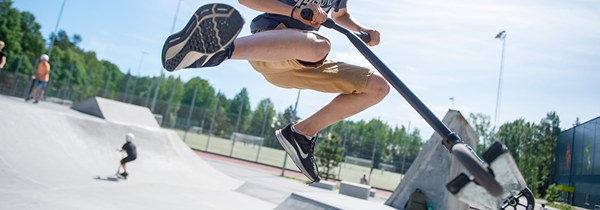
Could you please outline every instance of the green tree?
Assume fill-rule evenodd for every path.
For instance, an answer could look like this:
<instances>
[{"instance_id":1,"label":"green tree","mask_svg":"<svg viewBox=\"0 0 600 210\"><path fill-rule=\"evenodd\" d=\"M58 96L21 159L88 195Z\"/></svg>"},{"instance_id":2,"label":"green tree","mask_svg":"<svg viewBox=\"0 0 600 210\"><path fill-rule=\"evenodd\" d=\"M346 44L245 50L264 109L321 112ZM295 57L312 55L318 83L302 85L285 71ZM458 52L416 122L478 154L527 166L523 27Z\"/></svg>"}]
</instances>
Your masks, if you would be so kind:
<instances>
[{"instance_id":1,"label":"green tree","mask_svg":"<svg viewBox=\"0 0 600 210\"><path fill-rule=\"evenodd\" d=\"M554 170L555 150L557 137L561 130L559 126L561 121L555 112L550 112L541 120L539 125L532 122L527 122L523 119L519 119L512 122L503 124L500 128L497 134L499 138L504 138L505 144L513 157L530 188L535 194L543 197L546 193L546 189L553 183Z\"/></svg>"},{"instance_id":2,"label":"green tree","mask_svg":"<svg viewBox=\"0 0 600 210\"><path fill-rule=\"evenodd\" d=\"M238 116L239 114L240 118L237 132L246 133L248 129L248 118L252 113L251 106L249 100L249 94L246 88L242 88L240 92L234 96L230 104L227 108L227 112L232 114L233 123L228 129L231 133L235 131L235 127L237 123ZM241 110L241 115L240 113Z\"/></svg>"},{"instance_id":3,"label":"green tree","mask_svg":"<svg viewBox=\"0 0 600 210\"><path fill-rule=\"evenodd\" d=\"M194 110L192 113L191 119L190 126L196 126L200 127L205 128L206 122L210 122L212 116L208 113L212 113L212 109L216 101L215 91L208 81L203 79L199 77L194 77L185 83L183 97L181 101L182 107L178 112L178 116L183 116L187 117L189 113L189 109L192 102L194 91L196 86L198 86L198 92L197 90L196 100L194 104Z\"/></svg>"},{"instance_id":4,"label":"green tree","mask_svg":"<svg viewBox=\"0 0 600 210\"><path fill-rule=\"evenodd\" d=\"M274 105L269 98L260 101L252 115L251 119L249 120L247 133L256 136L260 136L262 129L264 123L265 127L265 132L264 130L265 135L270 135L268 134L275 130L271 127L273 120L274 115L275 116L276 112L274 109ZM266 123L265 121L266 118Z\"/></svg>"},{"instance_id":5,"label":"green tree","mask_svg":"<svg viewBox=\"0 0 600 210\"><path fill-rule=\"evenodd\" d=\"M8 53L14 55L23 55L29 57L37 57L43 53L45 41L40 33L41 25L35 21L35 16L27 11L21 12L12 7L13 1L11 0L0 0L0 38L4 41L6 46L3 50Z\"/></svg>"},{"instance_id":6,"label":"green tree","mask_svg":"<svg viewBox=\"0 0 600 210\"><path fill-rule=\"evenodd\" d=\"M489 115L485 115L482 113L473 114L475 113L470 113L469 122L473 127L479 138L479 141L477 147L477 153L481 156L495 141L495 135L494 130L491 125L491 120L490 122L491 117Z\"/></svg>"},{"instance_id":7,"label":"green tree","mask_svg":"<svg viewBox=\"0 0 600 210\"><path fill-rule=\"evenodd\" d=\"M560 124L560 119L556 112L552 111L547 113L546 117L541 120L538 129L538 137L537 137L539 141L536 146L536 152L539 156L535 163L540 171L537 175L537 180L539 180L539 193L543 196L545 192L540 190L543 189L550 188L551 184L554 183L555 164L556 152L556 146L557 138L561 131Z\"/></svg>"},{"instance_id":8,"label":"green tree","mask_svg":"<svg viewBox=\"0 0 600 210\"><path fill-rule=\"evenodd\" d=\"M317 160L317 164L324 169L325 180L329 180L329 178L335 179L335 175L332 171L333 168L338 167L341 162L342 162L344 158L341 154L345 149L341 147L342 140L337 134L332 134L328 137L324 137L319 143L316 149L315 154Z\"/></svg>"}]
</instances>

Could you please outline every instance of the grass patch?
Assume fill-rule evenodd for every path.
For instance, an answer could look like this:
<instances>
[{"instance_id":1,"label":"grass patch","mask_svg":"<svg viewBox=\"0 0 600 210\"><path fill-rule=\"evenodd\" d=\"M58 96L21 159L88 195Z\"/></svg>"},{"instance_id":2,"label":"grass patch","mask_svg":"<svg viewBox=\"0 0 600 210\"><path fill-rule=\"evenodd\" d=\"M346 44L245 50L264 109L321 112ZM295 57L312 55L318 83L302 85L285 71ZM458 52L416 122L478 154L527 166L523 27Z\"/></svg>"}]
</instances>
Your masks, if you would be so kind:
<instances>
[{"instance_id":1,"label":"grass patch","mask_svg":"<svg viewBox=\"0 0 600 210\"><path fill-rule=\"evenodd\" d=\"M286 151L267 147L261 147L259 152L259 146L245 145L241 142L231 143L230 139L225 139L213 136L209 140L207 135L188 132L185 141L186 144L192 148L202 151L208 150L208 152L219 154L225 156L229 156L253 162L258 162L267 165L280 167L283 166L284 157L287 156ZM341 163L341 175L339 179L356 183L360 183L360 179L365 172L370 178L370 184L375 187L392 191L396 189L402 177L402 174L386 171L375 170L370 175L370 167L366 167L357 165ZM298 171L299 170L289 158L285 166L286 169ZM175 129L174 131L183 139L185 134L184 131ZM340 168L333 168L334 173L338 175Z\"/></svg>"},{"instance_id":2,"label":"grass patch","mask_svg":"<svg viewBox=\"0 0 600 210\"><path fill-rule=\"evenodd\" d=\"M557 204L551 203L547 203L546 205L551 207L556 208L563 210L575 210L575 208L568 204L564 203Z\"/></svg>"},{"instance_id":3,"label":"grass patch","mask_svg":"<svg viewBox=\"0 0 600 210\"><path fill-rule=\"evenodd\" d=\"M309 182L308 181L300 178L288 176L286 175L281 176L288 179L290 179L298 181L305 183ZM282 175L272 174L276 176L280 176Z\"/></svg>"}]
</instances>

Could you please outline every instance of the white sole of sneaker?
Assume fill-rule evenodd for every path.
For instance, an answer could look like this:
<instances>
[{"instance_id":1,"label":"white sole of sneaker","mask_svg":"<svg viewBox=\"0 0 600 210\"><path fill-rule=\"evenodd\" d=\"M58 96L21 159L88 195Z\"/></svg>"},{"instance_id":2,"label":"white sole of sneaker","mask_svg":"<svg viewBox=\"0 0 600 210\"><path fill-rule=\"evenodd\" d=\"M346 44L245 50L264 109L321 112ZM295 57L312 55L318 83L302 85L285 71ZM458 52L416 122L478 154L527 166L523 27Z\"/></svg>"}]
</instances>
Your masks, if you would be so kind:
<instances>
[{"instance_id":1,"label":"white sole of sneaker","mask_svg":"<svg viewBox=\"0 0 600 210\"><path fill-rule=\"evenodd\" d=\"M281 132L281 130L277 130L276 133L276 137L279 142L287 153L291 158L294 163L302 172L311 182L314 182L315 180L311 178L309 174L304 168L300 159L295 150L294 146L289 143L285 138Z\"/></svg>"},{"instance_id":2,"label":"white sole of sneaker","mask_svg":"<svg viewBox=\"0 0 600 210\"><path fill-rule=\"evenodd\" d=\"M169 36L163 47L162 60L163 58L163 65L167 70L172 71L188 67L200 59L204 58L204 62L200 66L204 65L215 54L223 50L232 43L241 31L244 22L243 17L236 9L228 5L216 3L202 6L196 11L182 30ZM222 36L225 35L227 42L221 43ZM203 29L207 30L206 34L200 34ZM232 17L231 22L223 20L228 20ZM205 25L204 28L200 25Z\"/></svg>"}]
</instances>

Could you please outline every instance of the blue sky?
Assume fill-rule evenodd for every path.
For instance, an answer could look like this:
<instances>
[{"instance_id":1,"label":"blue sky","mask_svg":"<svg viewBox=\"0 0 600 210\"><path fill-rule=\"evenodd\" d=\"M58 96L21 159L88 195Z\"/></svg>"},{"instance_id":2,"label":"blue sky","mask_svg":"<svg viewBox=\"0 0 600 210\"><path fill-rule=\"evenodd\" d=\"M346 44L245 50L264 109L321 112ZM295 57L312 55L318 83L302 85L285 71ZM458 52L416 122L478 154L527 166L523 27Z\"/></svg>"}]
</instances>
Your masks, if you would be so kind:
<instances>
[{"instance_id":1,"label":"blue sky","mask_svg":"<svg viewBox=\"0 0 600 210\"><path fill-rule=\"evenodd\" d=\"M507 30L502 96L498 120L500 124L521 118L538 123L549 111L556 111L562 120L561 127L569 129L578 116L583 123L600 115L600 2L591 0L573 1L540 0L526 1L511 0L503 1L451 0L382 0L378 1L348 0L348 10L362 24L380 31L382 38L380 45L370 49L441 119L452 105L450 97L454 97L454 108L468 118L469 113L481 113L494 117L502 48L502 41L493 38L502 30ZM115 63L123 72L131 68L134 74L138 72L142 50L147 50L141 70L141 75L158 75L161 69L160 54L162 46L174 23L178 0L107 0L101 1L67 0L58 29L66 30L69 35L78 34L84 38L79 47L96 52L98 57ZM279 88L270 84L245 61L228 61L215 68L184 70L169 74L180 75L184 81L196 76L215 82L214 87L231 98L246 86L249 92L253 109L263 98L271 98L277 110L281 111L295 102L298 91ZM356 121L378 118L391 125L406 125L411 121L411 127L420 129L424 139L428 139L433 132L419 114L393 89L381 103L349 119ZM12 5L20 10L33 13L42 27L41 31L45 38L54 30L63 0L18 0ZM365 66L370 66L345 37L332 30L321 28L322 32L332 39L333 47L328 59L344 61ZM335 95L302 90L297 114L305 119L331 100ZM175 24L175 31L180 30L199 6L210 2L183 0ZM240 36L249 36L249 23L259 12L244 7L236 1L219 0L239 9L247 22Z\"/></svg>"}]
</instances>

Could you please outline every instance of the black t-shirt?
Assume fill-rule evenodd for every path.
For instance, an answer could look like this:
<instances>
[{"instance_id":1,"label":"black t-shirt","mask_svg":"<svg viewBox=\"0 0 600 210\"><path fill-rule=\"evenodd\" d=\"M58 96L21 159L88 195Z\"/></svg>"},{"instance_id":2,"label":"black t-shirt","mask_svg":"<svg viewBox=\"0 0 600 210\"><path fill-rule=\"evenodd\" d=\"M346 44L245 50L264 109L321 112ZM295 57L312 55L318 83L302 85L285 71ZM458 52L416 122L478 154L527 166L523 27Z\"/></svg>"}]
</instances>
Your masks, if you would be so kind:
<instances>
[{"instance_id":1,"label":"black t-shirt","mask_svg":"<svg viewBox=\"0 0 600 210\"><path fill-rule=\"evenodd\" d=\"M4 57L6 57L6 54L2 51L0 51L0 61L1 63L1 59ZM0 69L2 69L1 67Z\"/></svg>"},{"instance_id":2,"label":"black t-shirt","mask_svg":"<svg viewBox=\"0 0 600 210\"><path fill-rule=\"evenodd\" d=\"M122 147L122 149L126 151L128 155L129 156L133 157L137 157L137 154L136 147L132 142L129 142L125 143Z\"/></svg>"},{"instance_id":3,"label":"black t-shirt","mask_svg":"<svg viewBox=\"0 0 600 210\"><path fill-rule=\"evenodd\" d=\"M279 15L277 14L264 13L259 15L253 19L250 28L253 34L261 30L269 29L273 29L277 27L282 22L287 28L291 28L303 30L318 30L311 26L305 24L298 20L292 18L288 16ZM299 8L313 2L320 4L323 10L328 13L333 8L336 13L341 9L346 8L347 0L277 0L287 4L294 7Z\"/></svg>"}]
</instances>

